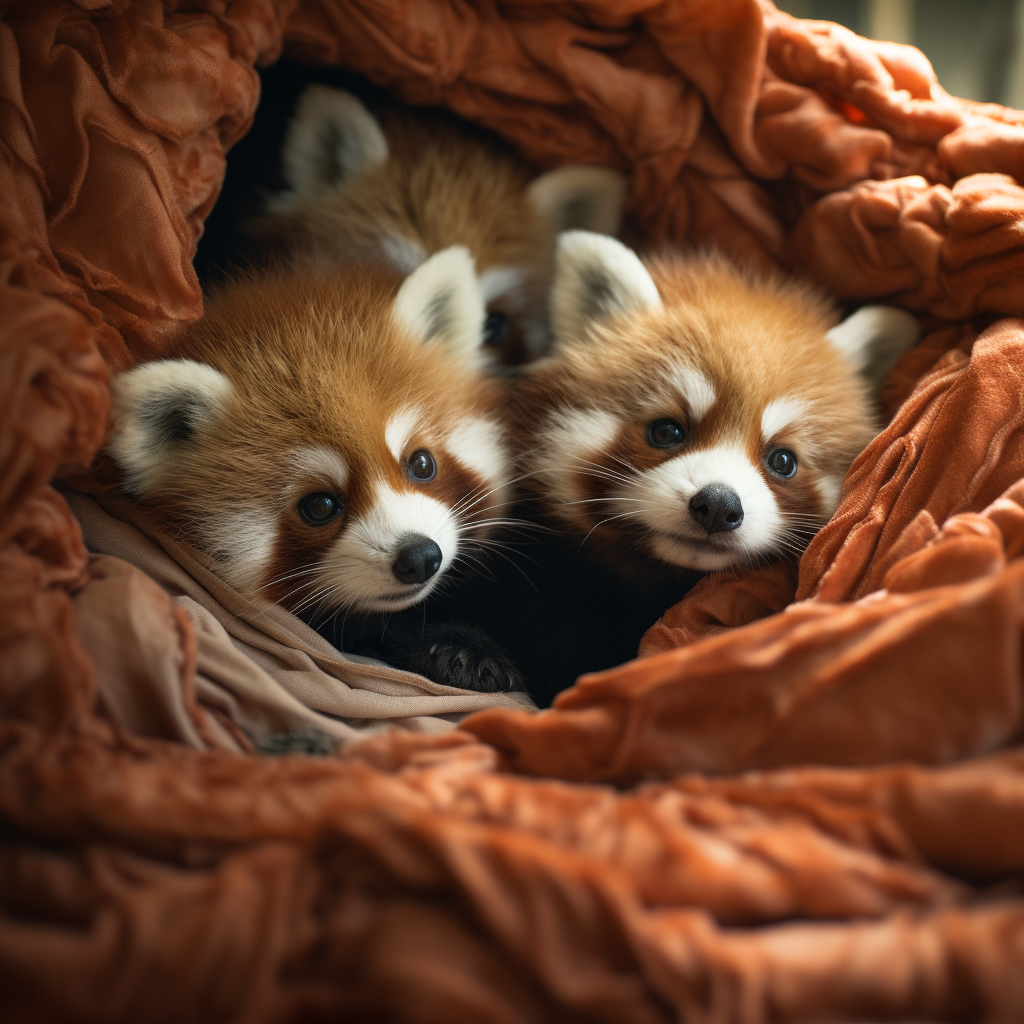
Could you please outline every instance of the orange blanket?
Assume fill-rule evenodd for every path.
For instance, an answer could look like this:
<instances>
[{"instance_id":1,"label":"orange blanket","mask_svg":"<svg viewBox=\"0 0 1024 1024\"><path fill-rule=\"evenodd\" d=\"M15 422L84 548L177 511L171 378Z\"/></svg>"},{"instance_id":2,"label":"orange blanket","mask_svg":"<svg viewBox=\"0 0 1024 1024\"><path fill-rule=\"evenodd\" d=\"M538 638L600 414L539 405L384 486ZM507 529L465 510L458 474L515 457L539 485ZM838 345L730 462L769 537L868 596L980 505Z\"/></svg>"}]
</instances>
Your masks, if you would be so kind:
<instances>
[{"instance_id":1,"label":"orange blanket","mask_svg":"<svg viewBox=\"0 0 1024 1024\"><path fill-rule=\"evenodd\" d=\"M41 0L0 6L0 808L0 987L6 1020L268 1021L328 1018L422 1022L904 1020L1024 1020L1024 756L1020 750L1024 544L1024 250L1024 114L948 98L919 52L781 15L765 0L507 0ZM851 469L837 515L809 547L796 576L783 567L709 577L646 635L640 661L576 685L547 713L488 709L446 736L379 735L332 758L271 760L140 737L117 725L98 693L73 597L101 576L53 479L79 473L104 439L108 372L162 351L178 326L202 312L191 254L222 180L225 150L247 130L259 95L255 68L282 51L364 73L411 103L441 103L504 134L540 166L593 160L630 172L630 212L638 237L712 242L743 257L807 272L847 299L883 297L923 314L929 334L899 365L885 388L891 423ZM196 670L193 627L179 615L169 656L187 691Z\"/></svg>"}]
</instances>

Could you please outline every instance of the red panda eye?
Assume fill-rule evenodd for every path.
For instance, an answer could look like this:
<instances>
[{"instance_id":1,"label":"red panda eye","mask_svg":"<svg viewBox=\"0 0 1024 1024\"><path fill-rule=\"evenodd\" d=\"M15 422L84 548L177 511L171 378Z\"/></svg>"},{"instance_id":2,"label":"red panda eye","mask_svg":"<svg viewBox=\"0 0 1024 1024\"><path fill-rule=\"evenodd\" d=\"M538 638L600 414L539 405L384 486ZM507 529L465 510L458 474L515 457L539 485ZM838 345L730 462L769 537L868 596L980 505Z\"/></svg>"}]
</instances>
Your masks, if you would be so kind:
<instances>
[{"instance_id":1,"label":"red panda eye","mask_svg":"<svg viewBox=\"0 0 1024 1024\"><path fill-rule=\"evenodd\" d=\"M304 522L311 526L322 526L336 518L343 511L343 502L338 498L325 492L317 492L305 496L299 501L298 508L299 513Z\"/></svg>"},{"instance_id":2,"label":"red panda eye","mask_svg":"<svg viewBox=\"0 0 1024 1024\"><path fill-rule=\"evenodd\" d=\"M767 457L766 462L770 470L777 475L784 478L790 478L795 474L797 467L797 459L795 453L787 449L779 448L771 451Z\"/></svg>"},{"instance_id":3,"label":"red panda eye","mask_svg":"<svg viewBox=\"0 0 1024 1024\"><path fill-rule=\"evenodd\" d=\"M437 471L435 460L428 451L422 449L413 453L407 464L407 473L413 479L419 482L428 482L434 479Z\"/></svg>"},{"instance_id":4,"label":"red panda eye","mask_svg":"<svg viewBox=\"0 0 1024 1024\"><path fill-rule=\"evenodd\" d=\"M658 448L668 448L680 444L685 438L685 430L677 421L666 418L651 422L647 427L647 441L650 446Z\"/></svg>"}]
</instances>

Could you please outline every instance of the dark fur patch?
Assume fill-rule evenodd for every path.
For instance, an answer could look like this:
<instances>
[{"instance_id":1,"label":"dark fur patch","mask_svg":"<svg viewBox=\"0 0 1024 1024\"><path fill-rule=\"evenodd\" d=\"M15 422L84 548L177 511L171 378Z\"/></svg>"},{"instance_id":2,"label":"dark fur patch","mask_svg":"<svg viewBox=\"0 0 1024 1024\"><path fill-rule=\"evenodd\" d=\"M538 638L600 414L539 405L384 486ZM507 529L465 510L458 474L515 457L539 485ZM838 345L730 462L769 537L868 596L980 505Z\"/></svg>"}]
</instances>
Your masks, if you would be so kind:
<instances>
[{"instance_id":1,"label":"dark fur patch","mask_svg":"<svg viewBox=\"0 0 1024 1024\"><path fill-rule=\"evenodd\" d=\"M340 154L345 143L344 137L336 125L330 122L325 124L319 136L320 146L320 167L318 177L327 183L334 184L342 180L345 176L345 169Z\"/></svg>"},{"instance_id":2,"label":"dark fur patch","mask_svg":"<svg viewBox=\"0 0 1024 1024\"><path fill-rule=\"evenodd\" d=\"M602 270L592 267L585 267L581 273L581 282L584 287L584 301L580 311L584 320L596 319L602 315L614 310L613 291L607 276Z\"/></svg>"},{"instance_id":3,"label":"dark fur patch","mask_svg":"<svg viewBox=\"0 0 1024 1024\"><path fill-rule=\"evenodd\" d=\"M141 408L137 414L145 436L151 439L151 446L158 448L168 443L183 443L192 439L196 431L196 422L205 405L200 399L184 394L157 398Z\"/></svg>"},{"instance_id":4,"label":"dark fur patch","mask_svg":"<svg viewBox=\"0 0 1024 1024\"><path fill-rule=\"evenodd\" d=\"M432 451L438 466L438 471L435 480L428 484L420 485L424 493L438 500L450 508L454 508L472 500L471 495L481 495L489 489L485 480L470 470L466 469L460 462L442 449L436 449ZM486 501L475 507L467 507L459 518L463 522L491 514Z\"/></svg>"},{"instance_id":5,"label":"dark fur patch","mask_svg":"<svg viewBox=\"0 0 1024 1024\"><path fill-rule=\"evenodd\" d=\"M308 526L290 506L281 512L275 546L264 580L264 596L289 608L294 608L310 598L318 589L315 572L329 546L338 538L347 523L345 514L320 527Z\"/></svg>"},{"instance_id":6,"label":"dark fur patch","mask_svg":"<svg viewBox=\"0 0 1024 1024\"><path fill-rule=\"evenodd\" d=\"M561 209L558 228L559 232L581 228L586 229L594 220L594 203L591 196L579 196L567 202Z\"/></svg>"},{"instance_id":7,"label":"dark fur patch","mask_svg":"<svg viewBox=\"0 0 1024 1024\"><path fill-rule=\"evenodd\" d=\"M450 309L453 299L453 295L450 289L446 289L435 295L428 305L426 311L427 324L426 335L427 339L443 335L450 322Z\"/></svg>"}]
</instances>

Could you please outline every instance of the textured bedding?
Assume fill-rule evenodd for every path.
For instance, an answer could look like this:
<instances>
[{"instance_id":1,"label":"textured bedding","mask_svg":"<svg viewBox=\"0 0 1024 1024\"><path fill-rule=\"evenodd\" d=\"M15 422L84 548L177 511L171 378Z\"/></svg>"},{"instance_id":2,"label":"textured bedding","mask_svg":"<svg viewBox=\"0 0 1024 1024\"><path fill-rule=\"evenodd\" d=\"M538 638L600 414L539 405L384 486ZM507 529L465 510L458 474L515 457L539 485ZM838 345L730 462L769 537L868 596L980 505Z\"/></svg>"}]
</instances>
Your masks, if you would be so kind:
<instances>
[{"instance_id":1,"label":"textured bedding","mask_svg":"<svg viewBox=\"0 0 1024 1024\"><path fill-rule=\"evenodd\" d=\"M836 26L795 20L756 0L461 3L457 0L116 0L43 1L0 6L0 950L4 1020L557 1022L1024 1021L1024 754L1021 743L1024 600L1024 156L1024 114L947 97L917 50L864 40ZM299 636L272 650L219 613L231 600L181 576L172 546L136 537L129 566L123 521L103 486L87 468L105 435L109 373L161 352L203 305L191 258L223 177L226 151L252 124L262 67L282 53L363 73L407 102L441 104L504 135L541 168L569 161L609 164L630 174L629 218L637 240L712 243L742 258L811 275L846 301L883 298L921 314L925 335L884 384L887 426L850 470L837 513L799 563L709 576L645 635L639 661L581 681L545 713L508 705L482 709L451 728L472 703L357 665L326 670L341 696L376 714L340 716L335 757L253 756L251 735L317 723L304 688L327 656Z\"/></svg>"}]
</instances>

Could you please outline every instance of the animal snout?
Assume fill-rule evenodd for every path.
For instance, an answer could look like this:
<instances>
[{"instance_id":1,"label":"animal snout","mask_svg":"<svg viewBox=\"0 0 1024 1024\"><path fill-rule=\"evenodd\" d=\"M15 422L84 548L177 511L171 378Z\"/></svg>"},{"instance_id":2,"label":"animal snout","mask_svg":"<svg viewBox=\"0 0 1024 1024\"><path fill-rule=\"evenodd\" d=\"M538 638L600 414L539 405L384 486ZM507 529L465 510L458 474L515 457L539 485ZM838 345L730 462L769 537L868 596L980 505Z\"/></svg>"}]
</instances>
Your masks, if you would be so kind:
<instances>
[{"instance_id":1,"label":"animal snout","mask_svg":"<svg viewBox=\"0 0 1024 1024\"><path fill-rule=\"evenodd\" d=\"M442 552L438 544L429 538L421 535L413 535L405 539L392 566L392 571L397 580L404 584L423 584L439 571L442 561Z\"/></svg>"},{"instance_id":2,"label":"animal snout","mask_svg":"<svg viewBox=\"0 0 1024 1024\"><path fill-rule=\"evenodd\" d=\"M738 495L731 488L718 484L711 484L702 488L690 499L689 510L691 517L710 534L735 530L741 525L744 517L742 503Z\"/></svg>"}]
</instances>

